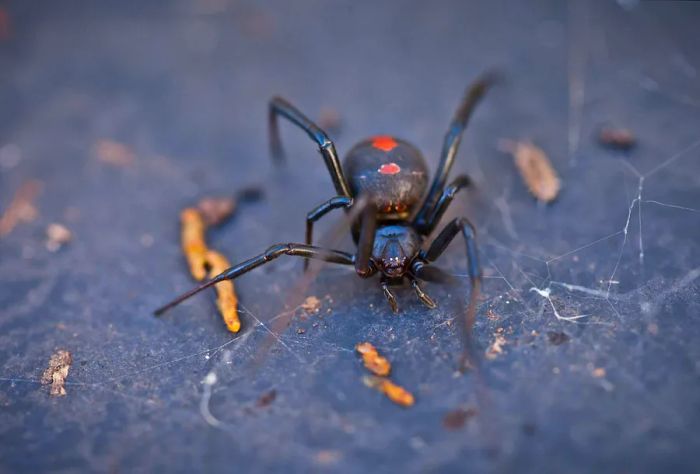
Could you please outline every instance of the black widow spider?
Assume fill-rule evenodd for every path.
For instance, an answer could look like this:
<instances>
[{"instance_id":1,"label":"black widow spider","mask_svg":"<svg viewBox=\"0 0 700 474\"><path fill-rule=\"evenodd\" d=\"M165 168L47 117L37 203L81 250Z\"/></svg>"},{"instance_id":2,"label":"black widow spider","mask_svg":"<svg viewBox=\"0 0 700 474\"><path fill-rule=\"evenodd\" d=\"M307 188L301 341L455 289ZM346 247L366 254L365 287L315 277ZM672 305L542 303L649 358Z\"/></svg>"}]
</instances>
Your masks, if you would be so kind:
<instances>
[{"instance_id":1,"label":"black widow spider","mask_svg":"<svg viewBox=\"0 0 700 474\"><path fill-rule=\"evenodd\" d=\"M428 307L434 308L436 303L420 288L418 280L445 281L449 276L435 268L427 266L440 256L459 232L465 239L469 275L472 289L465 322L467 330L473 326L476 302L481 280L481 273L478 261L474 226L464 217L456 218L447 224L426 250L421 249L424 239L433 231L457 192L471 183L468 175L460 175L446 187L447 178L456 156L463 132L475 107L493 81L491 76L485 76L469 87L456 112L445 136L438 170L426 195L428 172L426 163L419 150L406 141L390 136L376 136L358 143L349 152L342 168L333 143L325 132L287 101L279 97L272 98L269 105L269 128L272 157L280 163L284 158L279 135L278 116L282 116L306 132L317 145L329 171L338 195L330 199L309 212L306 219L306 243L284 243L271 246L265 252L230 268L155 311L159 315L193 295L221 281L234 279L282 255L305 257L305 270L310 258L345 265L354 265L356 273L365 279L380 271L382 289L393 311L398 312L396 297L390 288L408 278L419 299ZM356 255L343 251L312 246L313 224L332 210L342 208L348 210L360 201L360 196L366 199L353 226L353 237L358 249Z\"/></svg>"}]
</instances>

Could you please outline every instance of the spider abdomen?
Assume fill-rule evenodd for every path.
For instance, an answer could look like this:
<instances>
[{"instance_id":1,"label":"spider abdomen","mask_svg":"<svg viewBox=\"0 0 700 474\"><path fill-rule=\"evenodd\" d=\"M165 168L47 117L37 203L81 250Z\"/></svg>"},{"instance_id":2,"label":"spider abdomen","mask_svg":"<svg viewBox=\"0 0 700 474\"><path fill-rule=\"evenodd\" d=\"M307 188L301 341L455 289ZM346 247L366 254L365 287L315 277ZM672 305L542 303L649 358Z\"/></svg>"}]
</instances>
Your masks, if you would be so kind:
<instances>
[{"instance_id":1,"label":"spider abdomen","mask_svg":"<svg viewBox=\"0 0 700 474\"><path fill-rule=\"evenodd\" d=\"M424 196L428 182L428 171L424 158L418 149L406 141L389 136L375 136L359 143L350 150L345 159L343 166L353 195L357 196L367 194L377 206L379 220L403 220L408 218Z\"/></svg>"}]
</instances>

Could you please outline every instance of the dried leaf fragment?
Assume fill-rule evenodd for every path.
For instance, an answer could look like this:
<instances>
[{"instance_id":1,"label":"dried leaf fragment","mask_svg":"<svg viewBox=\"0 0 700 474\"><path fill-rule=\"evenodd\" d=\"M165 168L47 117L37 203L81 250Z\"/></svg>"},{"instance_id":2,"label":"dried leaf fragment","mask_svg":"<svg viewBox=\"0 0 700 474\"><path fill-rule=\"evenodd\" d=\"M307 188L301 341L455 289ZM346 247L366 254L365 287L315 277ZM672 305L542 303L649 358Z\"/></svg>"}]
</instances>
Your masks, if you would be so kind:
<instances>
[{"instance_id":1,"label":"dried leaf fragment","mask_svg":"<svg viewBox=\"0 0 700 474\"><path fill-rule=\"evenodd\" d=\"M34 204L34 202L38 196L41 190L41 182L36 180L31 180L22 184L15 194L12 200L3 214L0 218L0 238L10 233L19 222L30 222L37 218L38 212Z\"/></svg>"},{"instance_id":2,"label":"dried leaf fragment","mask_svg":"<svg viewBox=\"0 0 700 474\"><path fill-rule=\"evenodd\" d=\"M385 378L379 377L370 377L368 376L363 378L364 383L369 387L374 388L386 395L392 402L405 407L409 407L413 405L415 401L413 396L409 391L402 387Z\"/></svg>"},{"instance_id":3,"label":"dried leaf fragment","mask_svg":"<svg viewBox=\"0 0 700 474\"><path fill-rule=\"evenodd\" d=\"M561 188L561 184L559 179L544 151L530 142L505 140L501 142L500 148L504 151L511 153L514 157L515 163L528 189L533 196L540 201L547 203L553 201L557 196Z\"/></svg>"},{"instance_id":4,"label":"dried leaf fragment","mask_svg":"<svg viewBox=\"0 0 700 474\"><path fill-rule=\"evenodd\" d=\"M46 247L50 252L55 252L72 240L72 232L64 225L57 223L52 223L47 226L46 233L47 236Z\"/></svg>"},{"instance_id":5,"label":"dried leaf fragment","mask_svg":"<svg viewBox=\"0 0 700 474\"><path fill-rule=\"evenodd\" d=\"M384 377L389 375L391 368L390 362L384 357L380 355L375 347L370 342L364 342L356 345L355 349L362 356L365 367L375 375Z\"/></svg>"},{"instance_id":6,"label":"dried leaf fragment","mask_svg":"<svg viewBox=\"0 0 700 474\"><path fill-rule=\"evenodd\" d=\"M72 357L70 352L66 350L57 350L50 358L48 366L44 372L41 379L41 383L45 385L51 384L50 391L50 396L66 396L65 381L68 375L69 370L72 363Z\"/></svg>"},{"instance_id":7,"label":"dried leaf fragment","mask_svg":"<svg viewBox=\"0 0 700 474\"><path fill-rule=\"evenodd\" d=\"M230 332L236 333L241 329L241 325L237 309L238 301L233 282L229 280L217 283L215 287L217 294L217 306L222 317L227 327ZM210 250L206 254L206 261L210 269L209 274L209 278L213 278L231 266L227 258L218 252Z\"/></svg>"},{"instance_id":8,"label":"dried leaf fragment","mask_svg":"<svg viewBox=\"0 0 700 474\"><path fill-rule=\"evenodd\" d=\"M125 167L131 165L135 159L135 155L131 149L126 145L113 140L106 139L102 139L95 144L94 151L95 155L100 162L120 167Z\"/></svg>"},{"instance_id":9,"label":"dried leaf fragment","mask_svg":"<svg viewBox=\"0 0 700 474\"><path fill-rule=\"evenodd\" d=\"M599 133L598 139L601 144L610 148L621 150L629 150L634 147L636 143L636 139L633 133L628 129L609 128L607 127L601 129Z\"/></svg>"},{"instance_id":10,"label":"dried leaf fragment","mask_svg":"<svg viewBox=\"0 0 700 474\"><path fill-rule=\"evenodd\" d=\"M205 241L205 225L202 216L199 211L193 208L187 208L182 211L180 216L182 225L181 238L182 248L189 265L191 274L196 280L200 281L204 279L207 273L206 268L206 259L207 247Z\"/></svg>"}]
</instances>

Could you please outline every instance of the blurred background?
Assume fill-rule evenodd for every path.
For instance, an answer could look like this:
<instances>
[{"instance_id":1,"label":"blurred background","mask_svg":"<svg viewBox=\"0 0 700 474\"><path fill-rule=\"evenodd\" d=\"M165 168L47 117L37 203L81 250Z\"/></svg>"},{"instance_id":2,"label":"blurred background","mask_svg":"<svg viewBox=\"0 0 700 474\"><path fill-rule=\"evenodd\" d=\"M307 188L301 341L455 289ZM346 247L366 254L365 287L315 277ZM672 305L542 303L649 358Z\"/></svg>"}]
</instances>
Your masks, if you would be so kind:
<instances>
[{"instance_id":1,"label":"blurred background","mask_svg":"<svg viewBox=\"0 0 700 474\"><path fill-rule=\"evenodd\" d=\"M584 1L402 2L197 0L165 2L0 1L0 470L7 472L189 472L194 471L372 472L695 472L700 441L700 355L698 318L700 281L700 51L697 47L700 4L689 2ZM448 216L466 215L476 223L485 278L474 337L483 358L481 370L460 376L455 371L460 348L457 324L469 288L425 287L440 307L428 311L408 289L398 291L401 314L391 314L376 280L362 281L349 269L327 266L303 295L319 298L318 311L284 307L303 269L299 260L285 257L237 281L243 329L236 336L226 331L210 293L202 294L157 320L151 310L194 284L180 250L179 212L206 196L229 196L250 184L264 188L263 200L241 206L228 223L207 233L208 243L236 263L278 242L302 241L306 212L335 193L317 149L299 129L281 124L289 165L275 170L269 157L266 116L269 97L282 95L327 129L341 154L367 135L392 134L418 145L434 170L446 128L467 84L492 67L503 77L480 105L466 131L453 173L469 172L476 186L460 195ZM530 196L510 155L498 147L503 139L531 141L545 152L563 182L559 198L547 206ZM360 341L370 341L393 362L393 379L416 395L413 408L400 408L363 383L365 372L353 349ZM40 381L52 355L61 348L73 354L64 396L53 397ZM254 355L284 311L293 312L291 323L257 366ZM630 130L636 143L631 150L612 149L599 141L601 128ZM467 274L463 245L458 241L440 263L456 275ZM334 227L340 215L319 226L319 235ZM349 238L337 245L353 249Z\"/></svg>"}]
</instances>

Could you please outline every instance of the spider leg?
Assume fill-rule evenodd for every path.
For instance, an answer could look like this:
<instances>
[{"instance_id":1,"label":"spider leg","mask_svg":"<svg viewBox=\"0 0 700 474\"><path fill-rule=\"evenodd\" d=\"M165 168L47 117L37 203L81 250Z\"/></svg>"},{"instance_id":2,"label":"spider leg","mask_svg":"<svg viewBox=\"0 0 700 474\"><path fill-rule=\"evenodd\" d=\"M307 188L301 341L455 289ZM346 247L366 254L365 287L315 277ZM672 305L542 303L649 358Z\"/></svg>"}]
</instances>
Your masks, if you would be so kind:
<instances>
[{"instance_id":1,"label":"spider leg","mask_svg":"<svg viewBox=\"0 0 700 474\"><path fill-rule=\"evenodd\" d=\"M228 269L211 279L178 297L169 303L156 310L154 315L160 315L178 304L203 290L220 282L226 280L232 280L283 255L297 256L301 257L318 259L333 263L348 265L352 265L355 259L352 255L346 252L336 250L324 249L303 244L293 243L286 243L271 246L264 252L256 256Z\"/></svg>"},{"instance_id":2,"label":"spider leg","mask_svg":"<svg viewBox=\"0 0 700 474\"><path fill-rule=\"evenodd\" d=\"M308 245L312 245L313 235L313 229L314 223L334 209L343 208L348 208L353 205L354 199L346 196L336 196L321 204L308 213L306 219L306 239L305 243ZM309 261L307 258L304 262L304 270L308 270Z\"/></svg>"},{"instance_id":3,"label":"spider leg","mask_svg":"<svg viewBox=\"0 0 700 474\"><path fill-rule=\"evenodd\" d=\"M381 279L381 287L386 298L391 307L391 308L394 313L398 313L399 309L396 297L393 291L389 288L389 282L385 279Z\"/></svg>"},{"instance_id":4,"label":"spider leg","mask_svg":"<svg viewBox=\"0 0 700 474\"><path fill-rule=\"evenodd\" d=\"M275 161L284 162L284 155L279 132L278 115L282 116L306 132L311 139L317 144L332 178L336 190L339 195L351 197L351 193L346 179L343 173L339 159L333 143L325 132L290 103L281 97L273 97L269 104L268 122L269 128L271 153Z\"/></svg>"},{"instance_id":5,"label":"spider leg","mask_svg":"<svg viewBox=\"0 0 700 474\"><path fill-rule=\"evenodd\" d=\"M414 278L411 278L411 284L416 294L421 301L429 308L433 309L437 307L437 304L420 288L418 280Z\"/></svg>"},{"instance_id":6,"label":"spider leg","mask_svg":"<svg viewBox=\"0 0 700 474\"><path fill-rule=\"evenodd\" d=\"M463 323L463 327L466 333L464 344L465 352L461 362L461 368L465 369L468 363L475 358L471 353L471 337L472 331L475 321L477 301L481 286L481 270L479 265L476 241L476 235L474 227L467 218L457 218L449 222L435 239L423 257L426 262L431 262L437 259L444 251L457 234L461 232L465 240L468 263L468 272L471 283L471 292L467 309Z\"/></svg>"},{"instance_id":7,"label":"spider leg","mask_svg":"<svg viewBox=\"0 0 700 474\"><path fill-rule=\"evenodd\" d=\"M417 216L418 221L425 220L427 215L434 207L438 197L442 192L459 147L464 130L473 111L490 86L495 82L496 76L492 72L478 79L470 86L455 113L444 139L440 162L430 189Z\"/></svg>"},{"instance_id":8,"label":"spider leg","mask_svg":"<svg viewBox=\"0 0 700 474\"><path fill-rule=\"evenodd\" d=\"M424 235L429 235L435 228L458 192L462 189L472 184L471 180L468 176L463 174L458 176L455 180L446 187L431 212L425 216L424 220L413 222L418 231Z\"/></svg>"},{"instance_id":9,"label":"spider leg","mask_svg":"<svg viewBox=\"0 0 700 474\"><path fill-rule=\"evenodd\" d=\"M354 262L356 272L361 278L366 278L372 275L376 272L376 268L372 262L371 257L374 245L375 236L377 225L377 208L373 203L369 202L362 210L360 217L360 222L359 237L357 241L357 254Z\"/></svg>"}]
</instances>

